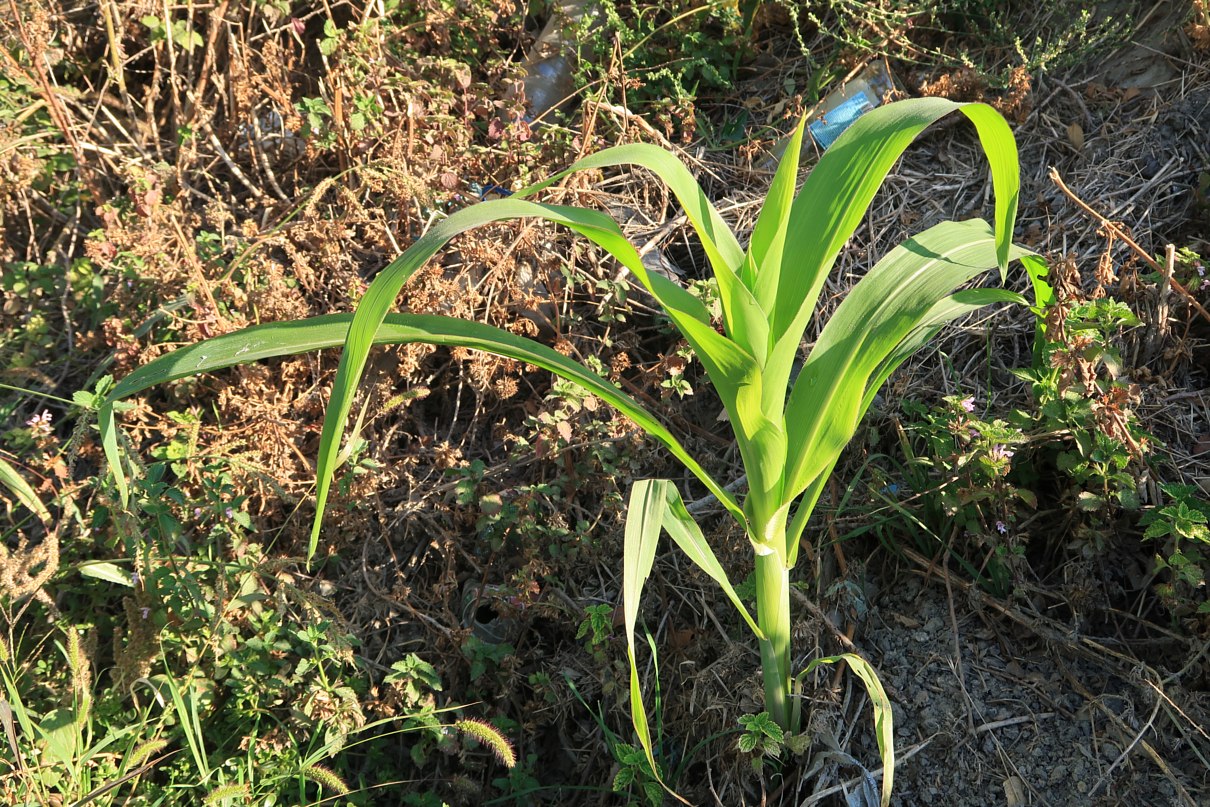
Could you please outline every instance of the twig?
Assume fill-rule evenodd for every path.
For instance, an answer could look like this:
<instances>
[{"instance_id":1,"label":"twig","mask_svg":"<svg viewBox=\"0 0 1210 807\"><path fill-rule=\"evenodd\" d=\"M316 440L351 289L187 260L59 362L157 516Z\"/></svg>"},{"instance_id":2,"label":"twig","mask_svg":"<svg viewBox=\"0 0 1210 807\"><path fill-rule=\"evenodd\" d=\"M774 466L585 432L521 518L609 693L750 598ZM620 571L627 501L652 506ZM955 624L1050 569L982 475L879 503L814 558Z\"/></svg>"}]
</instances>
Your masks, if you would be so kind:
<instances>
[{"instance_id":1,"label":"twig","mask_svg":"<svg viewBox=\"0 0 1210 807\"><path fill-rule=\"evenodd\" d=\"M258 201L263 201L265 197L264 192L252 183L240 168L233 161L218 139L212 128L208 128L208 140L216 150L220 158L235 177L253 196Z\"/></svg>"},{"instance_id":2,"label":"twig","mask_svg":"<svg viewBox=\"0 0 1210 807\"><path fill-rule=\"evenodd\" d=\"M1055 716L1056 712L1045 712L1034 715L1026 715L984 723L975 728L973 732L976 736L994 730L1037 721Z\"/></svg>"},{"instance_id":3,"label":"twig","mask_svg":"<svg viewBox=\"0 0 1210 807\"><path fill-rule=\"evenodd\" d=\"M866 777L858 776L847 781L833 786L825 790L813 793L800 803L799 807L808 807L819 803L834 794L859 785ZM900 764L915 756L930 745L932 741L937 735L933 735L923 741L908 749L903 753L897 756L896 765ZM881 779L884 771L880 769L867 774L876 780Z\"/></svg>"},{"instance_id":4,"label":"twig","mask_svg":"<svg viewBox=\"0 0 1210 807\"><path fill-rule=\"evenodd\" d=\"M1157 698L1152 713L1144 726L1140 729L1126 748L1124 748L1107 770L1106 770L1087 794L1090 801L1096 794L1110 779L1113 772L1130 754L1137 745L1141 742L1143 737L1152 727L1159 712L1162 702Z\"/></svg>"},{"instance_id":5,"label":"twig","mask_svg":"<svg viewBox=\"0 0 1210 807\"><path fill-rule=\"evenodd\" d=\"M697 515L711 510L715 504L719 503L717 498L713 493L709 493L703 497L687 504L686 509L692 514ZM724 487L724 490L733 493L743 487L747 484L746 474L739 477Z\"/></svg>"},{"instance_id":6,"label":"twig","mask_svg":"<svg viewBox=\"0 0 1210 807\"><path fill-rule=\"evenodd\" d=\"M1134 241L1121 225L1106 218L1083 201L1066 186L1056 169L1052 167L1048 172L1051 179L1063 193L1079 207L1132 249L1145 262L1157 272L1164 273L1164 267ZM1185 298L1188 303L1204 318L1210 323L1210 313L1174 278L1170 276L1168 280L1169 285Z\"/></svg>"},{"instance_id":7,"label":"twig","mask_svg":"<svg viewBox=\"0 0 1210 807\"><path fill-rule=\"evenodd\" d=\"M13 75L21 77L31 84L36 85L53 123L61 132L65 141L71 149L83 182L98 203L105 199L90 164L84 159L83 148L72 127L71 120L67 114L53 84L42 48L31 37L24 23L23 12L15 0L8 0L18 38L29 55L33 69L33 75L26 71L9 52L7 48L0 48L0 56Z\"/></svg>"},{"instance_id":8,"label":"twig","mask_svg":"<svg viewBox=\"0 0 1210 807\"><path fill-rule=\"evenodd\" d=\"M1083 685L1071 672L1061 658L1056 657L1056 662L1071 685L1088 703L1096 707L1123 736L1130 736L1132 730L1121 718L1102 703L1100 698ZM1195 807L1196 803L1188 791L1177 778L1176 773L1152 745L1141 738L1145 730L1137 735L1131 747L1137 744L1160 770L1176 790L1180 801L1189 807ZM1145 729L1149 727L1154 714Z\"/></svg>"},{"instance_id":9,"label":"twig","mask_svg":"<svg viewBox=\"0 0 1210 807\"><path fill-rule=\"evenodd\" d=\"M632 123L655 140L663 147L671 151L680 151L662 134L641 117L623 106L598 101L595 106L612 114L622 119L628 123Z\"/></svg>"},{"instance_id":10,"label":"twig","mask_svg":"<svg viewBox=\"0 0 1210 807\"><path fill-rule=\"evenodd\" d=\"M1100 665L1135 671L1135 676L1146 682L1139 672L1146 673L1147 678L1160 680L1158 673L1144 662L1123 655L1090 638L1071 635L1052 620L1036 615L1028 615L981 592L974 584L954 577L953 584L969 594L973 602L990 607L1044 639L1054 642L1069 651ZM1090 703L1098 707L1125 736L1131 736L1131 729L1117 715L1105 708L1098 698L1075 678L1065 664L1062 655L1056 653L1054 660L1076 691ZM1193 807L1196 803L1176 777L1176 773L1152 745L1140 739L1138 744L1178 792L1182 804ZM919 566L932 568L928 559L904 546L901 552ZM941 573L949 576L948 570L942 568Z\"/></svg>"}]
</instances>

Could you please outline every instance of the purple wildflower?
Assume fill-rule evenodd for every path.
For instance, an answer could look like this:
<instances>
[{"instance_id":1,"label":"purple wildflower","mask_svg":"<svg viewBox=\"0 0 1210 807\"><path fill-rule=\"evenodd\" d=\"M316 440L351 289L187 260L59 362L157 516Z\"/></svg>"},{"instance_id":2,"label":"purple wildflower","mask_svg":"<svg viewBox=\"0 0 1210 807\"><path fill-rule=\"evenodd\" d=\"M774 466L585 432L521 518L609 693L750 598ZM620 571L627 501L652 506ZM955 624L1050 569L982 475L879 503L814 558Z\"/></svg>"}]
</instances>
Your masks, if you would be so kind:
<instances>
[{"instance_id":1,"label":"purple wildflower","mask_svg":"<svg viewBox=\"0 0 1210 807\"><path fill-rule=\"evenodd\" d=\"M965 412L969 413L973 413L975 409L975 400L973 396L972 397L968 397L960 401L960 405Z\"/></svg>"},{"instance_id":2,"label":"purple wildflower","mask_svg":"<svg viewBox=\"0 0 1210 807\"><path fill-rule=\"evenodd\" d=\"M1002 444L997 444L992 447L989 455L992 460L997 461L1006 461L1010 459L1014 456L1015 452L1009 449Z\"/></svg>"},{"instance_id":3,"label":"purple wildflower","mask_svg":"<svg viewBox=\"0 0 1210 807\"><path fill-rule=\"evenodd\" d=\"M1002 520L997 520L995 523L995 527L998 532L1002 535L1006 535L1008 531L1007 525Z\"/></svg>"},{"instance_id":4,"label":"purple wildflower","mask_svg":"<svg viewBox=\"0 0 1210 807\"><path fill-rule=\"evenodd\" d=\"M47 409L42 412L34 415L27 421L25 425L32 429L35 433L47 436L51 434L51 429L52 415Z\"/></svg>"}]
</instances>

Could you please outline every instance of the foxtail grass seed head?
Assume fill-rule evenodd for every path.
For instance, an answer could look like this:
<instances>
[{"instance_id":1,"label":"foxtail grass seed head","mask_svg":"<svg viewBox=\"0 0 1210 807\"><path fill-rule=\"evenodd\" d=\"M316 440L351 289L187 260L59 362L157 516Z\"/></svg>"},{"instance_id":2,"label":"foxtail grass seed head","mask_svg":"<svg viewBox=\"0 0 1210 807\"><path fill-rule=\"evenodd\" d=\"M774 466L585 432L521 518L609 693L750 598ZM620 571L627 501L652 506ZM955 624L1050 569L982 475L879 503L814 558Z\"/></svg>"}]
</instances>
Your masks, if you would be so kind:
<instances>
[{"instance_id":1,"label":"foxtail grass seed head","mask_svg":"<svg viewBox=\"0 0 1210 807\"><path fill-rule=\"evenodd\" d=\"M157 738L145 742L136 747L131 753L126 762L132 768L142 764L149 758L163 750L168 745L168 741L162 738Z\"/></svg>"},{"instance_id":2,"label":"foxtail grass seed head","mask_svg":"<svg viewBox=\"0 0 1210 807\"><path fill-rule=\"evenodd\" d=\"M87 655L83 652L79 630L71 626L67 631L67 654L69 666L71 673L71 688L81 710L86 713L91 702L91 666Z\"/></svg>"},{"instance_id":3,"label":"foxtail grass seed head","mask_svg":"<svg viewBox=\"0 0 1210 807\"><path fill-rule=\"evenodd\" d=\"M203 800L204 807L218 807L227 803L246 804L251 801L251 793L248 785L232 783L220 786L211 791Z\"/></svg>"},{"instance_id":4,"label":"foxtail grass seed head","mask_svg":"<svg viewBox=\"0 0 1210 807\"><path fill-rule=\"evenodd\" d=\"M303 768L302 773L305 778L318 784L331 792L341 795L347 795L350 791L348 785L336 774L328 768L318 765L311 765Z\"/></svg>"},{"instance_id":5,"label":"foxtail grass seed head","mask_svg":"<svg viewBox=\"0 0 1210 807\"><path fill-rule=\"evenodd\" d=\"M485 721L474 719L466 719L455 722L455 728L461 732L476 739L491 748L500 762L508 768L513 768L516 764L516 757L514 749L509 742L498 729Z\"/></svg>"}]
</instances>

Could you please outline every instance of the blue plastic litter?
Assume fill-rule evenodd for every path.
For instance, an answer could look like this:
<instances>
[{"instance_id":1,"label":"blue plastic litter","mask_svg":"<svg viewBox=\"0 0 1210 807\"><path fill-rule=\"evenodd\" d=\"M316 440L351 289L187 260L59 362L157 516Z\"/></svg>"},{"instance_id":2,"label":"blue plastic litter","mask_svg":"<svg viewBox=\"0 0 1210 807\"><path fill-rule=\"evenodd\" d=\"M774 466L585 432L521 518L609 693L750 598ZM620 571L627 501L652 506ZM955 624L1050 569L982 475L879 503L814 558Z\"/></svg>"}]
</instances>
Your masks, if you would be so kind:
<instances>
[{"instance_id":1,"label":"blue plastic litter","mask_svg":"<svg viewBox=\"0 0 1210 807\"><path fill-rule=\"evenodd\" d=\"M846 100L822 117L810 123L809 128L812 135L822 148L827 149L850 126L864 113L875 108L876 102L864 91L859 91L851 98Z\"/></svg>"},{"instance_id":2,"label":"blue plastic litter","mask_svg":"<svg viewBox=\"0 0 1210 807\"><path fill-rule=\"evenodd\" d=\"M493 199L511 196L513 192L497 184L489 183L468 182L468 190L477 197L479 201L485 201L489 199Z\"/></svg>"}]
</instances>

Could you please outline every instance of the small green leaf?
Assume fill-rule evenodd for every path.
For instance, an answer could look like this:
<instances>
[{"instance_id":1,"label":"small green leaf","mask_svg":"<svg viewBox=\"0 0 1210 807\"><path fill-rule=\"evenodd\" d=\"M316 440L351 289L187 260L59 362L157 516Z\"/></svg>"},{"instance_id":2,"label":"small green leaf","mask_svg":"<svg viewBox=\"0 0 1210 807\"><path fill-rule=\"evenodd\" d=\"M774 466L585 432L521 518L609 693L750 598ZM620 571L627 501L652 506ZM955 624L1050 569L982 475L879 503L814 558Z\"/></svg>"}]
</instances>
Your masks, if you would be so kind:
<instances>
[{"instance_id":1,"label":"small green leaf","mask_svg":"<svg viewBox=\"0 0 1210 807\"><path fill-rule=\"evenodd\" d=\"M1106 504L1105 499L1101 496L1088 491L1081 491L1077 497L1077 507L1081 510L1087 512L1093 512L1102 509Z\"/></svg>"},{"instance_id":2,"label":"small green leaf","mask_svg":"<svg viewBox=\"0 0 1210 807\"><path fill-rule=\"evenodd\" d=\"M112 562L98 561L80 563L78 570L82 576L93 578L128 587L134 587L134 582L130 573Z\"/></svg>"}]
</instances>

